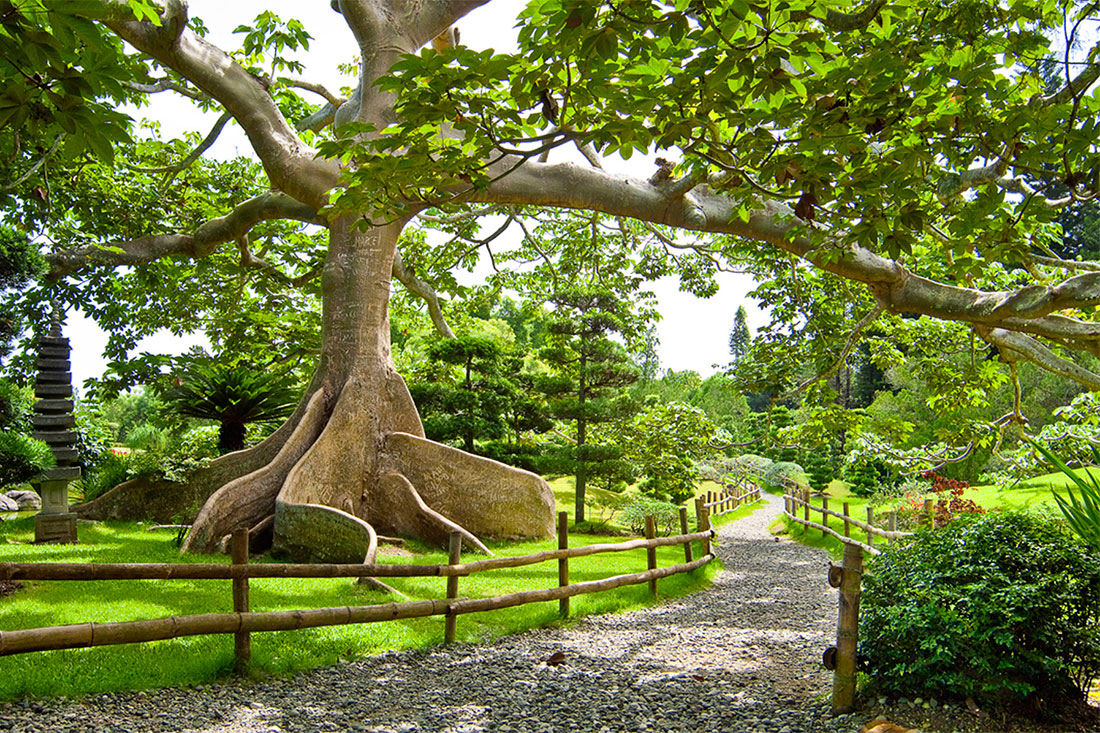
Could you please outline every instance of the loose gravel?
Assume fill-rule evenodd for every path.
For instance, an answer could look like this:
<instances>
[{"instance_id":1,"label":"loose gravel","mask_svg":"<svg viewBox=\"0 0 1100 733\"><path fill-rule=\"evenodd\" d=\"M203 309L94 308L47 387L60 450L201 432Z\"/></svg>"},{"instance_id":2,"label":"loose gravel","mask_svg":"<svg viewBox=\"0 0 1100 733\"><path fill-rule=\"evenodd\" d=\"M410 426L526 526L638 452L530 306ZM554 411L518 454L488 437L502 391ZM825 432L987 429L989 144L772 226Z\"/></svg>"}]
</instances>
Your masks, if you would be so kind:
<instances>
[{"instance_id":1,"label":"loose gravel","mask_svg":"<svg viewBox=\"0 0 1100 733\"><path fill-rule=\"evenodd\" d=\"M590 617L567 627L535 630L482 645L461 644L422 651L393 652L280 680L218 684L194 688L96 695L77 701L25 701L0 706L0 730L30 733L34 731L200 731L207 733L302 731L415 731L424 733L674 731L773 733L855 731L861 722L850 716L830 717L826 695L832 680L819 661L835 630L836 594L826 583L827 554L790 541L778 541L766 530L782 507L777 497L765 497L768 506L718 530L717 552L725 566L712 587L668 604L630 613Z\"/></svg>"}]
</instances>

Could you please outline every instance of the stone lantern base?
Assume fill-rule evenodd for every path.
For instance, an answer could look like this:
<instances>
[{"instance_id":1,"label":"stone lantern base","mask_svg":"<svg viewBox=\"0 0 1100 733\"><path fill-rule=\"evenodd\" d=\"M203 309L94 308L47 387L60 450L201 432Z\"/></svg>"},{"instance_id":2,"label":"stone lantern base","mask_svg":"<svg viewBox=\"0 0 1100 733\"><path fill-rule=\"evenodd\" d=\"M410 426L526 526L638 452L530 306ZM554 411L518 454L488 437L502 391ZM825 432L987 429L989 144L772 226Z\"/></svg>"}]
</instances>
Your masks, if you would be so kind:
<instances>
[{"instance_id":1,"label":"stone lantern base","mask_svg":"<svg viewBox=\"0 0 1100 733\"><path fill-rule=\"evenodd\" d=\"M35 543L77 543L77 515L73 513L64 514L39 514L35 516Z\"/></svg>"}]
</instances>

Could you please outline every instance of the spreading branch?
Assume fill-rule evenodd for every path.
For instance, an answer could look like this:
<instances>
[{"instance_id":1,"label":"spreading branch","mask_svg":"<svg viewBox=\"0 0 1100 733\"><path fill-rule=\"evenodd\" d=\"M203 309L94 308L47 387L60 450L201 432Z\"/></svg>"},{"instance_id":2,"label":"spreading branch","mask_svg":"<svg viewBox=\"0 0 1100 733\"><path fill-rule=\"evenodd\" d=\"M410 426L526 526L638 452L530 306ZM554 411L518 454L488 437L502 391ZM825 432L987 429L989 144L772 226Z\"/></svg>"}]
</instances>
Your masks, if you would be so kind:
<instances>
[{"instance_id":1,"label":"spreading branch","mask_svg":"<svg viewBox=\"0 0 1100 733\"><path fill-rule=\"evenodd\" d=\"M142 265L168 256L181 256L196 259L209 256L219 244L243 239L252 227L263 221L288 219L317 224L325 224L318 216L316 210L282 193L267 192L242 203L227 215L207 221L190 234L177 233L145 236L130 240L105 244L90 244L47 255L50 266L50 277L56 279L93 265Z\"/></svg>"},{"instance_id":2,"label":"spreading branch","mask_svg":"<svg viewBox=\"0 0 1100 733\"><path fill-rule=\"evenodd\" d=\"M186 7L178 0L166 0L160 26L144 21L106 19L107 26L140 51L179 74L222 105L243 128L271 181L282 191L317 210L327 202L327 193L337 183L338 167L334 162L316 158L315 151L303 142L281 114L266 85L239 65L227 54L186 28ZM92 10L126 4L120 0L101 0L87 3Z\"/></svg>"},{"instance_id":3,"label":"spreading branch","mask_svg":"<svg viewBox=\"0 0 1100 733\"><path fill-rule=\"evenodd\" d=\"M430 317L437 331L445 338L454 338L455 334L449 326L442 311L436 290L428 283L422 280L415 275L411 268L406 267L399 250L395 254L392 270L392 274L409 292L423 300L427 306Z\"/></svg>"},{"instance_id":4,"label":"spreading branch","mask_svg":"<svg viewBox=\"0 0 1100 733\"><path fill-rule=\"evenodd\" d=\"M201 157L215 142L232 116L229 112L224 112L216 121L212 128L205 138L180 162L169 166L157 167L149 167L127 166L133 171L148 173L166 173L165 182L169 182L179 173L186 169Z\"/></svg>"}]
</instances>

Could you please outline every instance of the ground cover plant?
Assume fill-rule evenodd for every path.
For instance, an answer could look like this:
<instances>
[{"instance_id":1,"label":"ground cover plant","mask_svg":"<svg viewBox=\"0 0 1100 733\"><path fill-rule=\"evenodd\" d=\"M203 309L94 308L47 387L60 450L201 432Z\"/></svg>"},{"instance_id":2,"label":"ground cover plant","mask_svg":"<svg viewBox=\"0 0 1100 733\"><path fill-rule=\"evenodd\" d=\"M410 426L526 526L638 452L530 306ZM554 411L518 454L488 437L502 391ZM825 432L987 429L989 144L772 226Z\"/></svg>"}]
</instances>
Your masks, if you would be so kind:
<instances>
[{"instance_id":1,"label":"ground cover plant","mask_svg":"<svg viewBox=\"0 0 1100 733\"><path fill-rule=\"evenodd\" d=\"M1100 558L1058 523L1010 511L960 518L943 528L919 532L912 541L892 548L872 560L863 581L859 658L870 693L976 702L1033 716L1079 712L1091 681L1100 674Z\"/></svg>"},{"instance_id":2,"label":"ground cover plant","mask_svg":"<svg viewBox=\"0 0 1100 733\"><path fill-rule=\"evenodd\" d=\"M228 675L234 666L230 636L201 636L143 644L0 657L0 700L24 696L77 695L102 691L204 683ZM27 582L20 592L0 599L0 629L14 629L92 621L105 622L232 610L228 581L75 581L71 582ZM253 662L256 675L281 675L391 649L421 648L442 642L443 620L434 618L253 635ZM145 562L228 562L224 555L179 555L173 532L150 532L147 526L132 523L80 524L80 544L69 546L23 544L34 538L32 518L0 523L0 561ZM346 579L264 579L251 582L251 606L256 611L383 603L399 600ZM458 641L478 642L558 621L557 603L541 603L459 618ZM460 596L483 597L557 585L557 564L548 563L473 576L460 580ZM578 582L645 570L644 550L575 559L570 562L570 580ZM653 604L646 585L639 585L571 599L571 617L619 611ZM660 582L661 599L677 597L709 585L718 565L712 564L694 574L673 576ZM411 578L386 581L413 599L443 596L446 581L438 578ZM446 554L413 541L407 549L382 553L384 562L446 563ZM496 554L518 555L556 548L556 540L492 545ZM683 562L682 547L658 548L659 565ZM610 541L605 535L570 534L570 546ZM752 512L753 507L742 507L736 517Z\"/></svg>"}]
</instances>

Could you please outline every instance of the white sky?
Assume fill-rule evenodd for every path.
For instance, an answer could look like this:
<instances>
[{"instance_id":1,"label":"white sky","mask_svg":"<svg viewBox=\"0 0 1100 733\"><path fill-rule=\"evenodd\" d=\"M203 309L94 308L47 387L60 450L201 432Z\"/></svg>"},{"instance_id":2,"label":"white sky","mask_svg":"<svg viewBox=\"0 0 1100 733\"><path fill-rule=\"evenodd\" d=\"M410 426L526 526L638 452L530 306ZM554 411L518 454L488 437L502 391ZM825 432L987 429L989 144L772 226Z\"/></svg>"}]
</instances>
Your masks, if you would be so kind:
<instances>
[{"instance_id":1,"label":"white sky","mask_svg":"<svg viewBox=\"0 0 1100 733\"><path fill-rule=\"evenodd\" d=\"M728 362L728 336L738 305L746 306L749 325L754 333L768 318L745 294L755 286L751 277L722 273L719 294L704 300L678 291L676 280L668 278L653 284L663 318L657 325L662 369L692 370L707 376ZM338 63L351 61L356 51L351 34L341 17L330 9L328 0L189 0L191 16L203 19L210 31L208 40L225 49L237 48L242 36L231 33L238 25L247 24L259 13L268 9L285 20L293 17L301 20L313 38L309 52L297 56L306 66L301 78L323 83L335 90L344 82L336 70ZM475 50L493 47L506 52L515 48L514 14L523 6L521 0L497 0L467 16L459 25L462 42ZM74 350L73 370L74 384L81 385L85 379L100 376L106 366L101 353L108 337L89 320L70 312L66 329ZM201 115L187 101L163 92L135 114L160 120L164 137L192 130L208 131L217 114ZM240 128L230 123L207 155L222 157L250 154L251 149ZM144 340L137 350L159 353L181 353L193 344L203 342L201 334L182 339L165 332ZM646 178L654 168L652 161L638 157L617 163L624 171ZM607 161L613 170L617 161Z\"/></svg>"}]
</instances>

